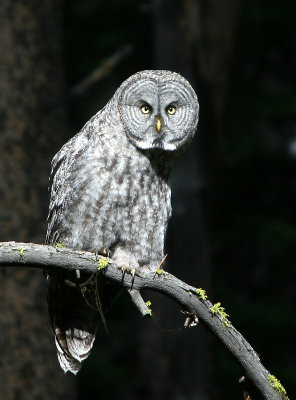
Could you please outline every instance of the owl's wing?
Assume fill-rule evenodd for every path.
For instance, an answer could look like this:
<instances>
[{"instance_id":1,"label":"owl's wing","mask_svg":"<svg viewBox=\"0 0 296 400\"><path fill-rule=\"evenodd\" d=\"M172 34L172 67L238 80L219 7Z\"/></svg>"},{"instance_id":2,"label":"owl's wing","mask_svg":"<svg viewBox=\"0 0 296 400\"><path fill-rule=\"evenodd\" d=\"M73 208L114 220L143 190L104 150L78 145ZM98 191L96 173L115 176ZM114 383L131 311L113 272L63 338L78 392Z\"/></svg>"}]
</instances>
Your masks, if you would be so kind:
<instances>
[{"instance_id":1,"label":"owl's wing","mask_svg":"<svg viewBox=\"0 0 296 400\"><path fill-rule=\"evenodd\" d=\"M50 202L49 207L49 211L47 220L48 224L46 239L46 244L54 244L59 243L60 238L60 234L58 230L67 202L71 195L73 188L71 184L73 171L73 165L76 164L88 145L87 140L83 130L81 132L68 141L55 156L52 161L49 182Z\"/></svg>"},{"instance_id":2,"label":"owl's wing","mask_svg":"<svg viewBox=\"0 0 296 400\"><path fill-rule=\"evenodd\" d=\"M60 365L65 372L69 371L76 374L81 367L81 362L88 357L95 339L96 329L97 323L99 316L96 305L96 281L92 280L89 285L84 283L90 277L81 275L78 285L75 271L71 272L48 271L49 284L48 287L48 306L50 318L54 331L58 357ZM50 189L51 193L48 220L48 229L46 239L46 244L51 244L62 243L67 237L67 231L61 234L61 223L63 214L72 190L71 183L71 174L73 163L76 163L87 146L87 140L82 134L78 134L66 144L54 158L52 164L52 171L50 177Z\"/></svg>"}]
</instances>

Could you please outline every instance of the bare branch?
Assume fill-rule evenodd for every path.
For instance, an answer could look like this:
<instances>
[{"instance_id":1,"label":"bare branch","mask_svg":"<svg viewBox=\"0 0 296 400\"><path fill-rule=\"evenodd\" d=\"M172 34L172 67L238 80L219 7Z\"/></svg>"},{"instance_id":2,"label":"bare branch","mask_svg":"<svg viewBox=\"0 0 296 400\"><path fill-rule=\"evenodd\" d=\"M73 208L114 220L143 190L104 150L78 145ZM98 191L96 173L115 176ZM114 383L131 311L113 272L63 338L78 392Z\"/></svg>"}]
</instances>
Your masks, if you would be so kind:
<instances>
[{"instance_id":1,"label":"bare branch","mask_svg":"<svg viewBox=\"0 0 296 400\"><path fill-rule=\"evenodd\" d=\"M100 256L99 261L94 253L44 245L26 243L4 242L0 244L0 266L29 266L48 269L52 268L73 269L91 273L100 270L106 278L121 284L128 289L134 301L144 316L148 312L145 307L149 308L136 294L138 290L149 289L162 293L174 300L187 312L198 317L220 340L237 360L243 369L246 376L255 386L264 399L275 400L288 399L284 389L262 364L258 355L251 346L237 330L233 327L220 303L213 304L208 300L204 290L188 285L174 276L161 270L153 271L144 268L137 270L135 276L125 273L112 261Z\"/></svg>"},{"instance_id":2,"label":"bare branch","mask_svg":"<svg viewBox=\"0 0 296 400\"><path fill-rule=\"evenodd\" d=\"M128 289L128 293L130 294L132 300L144 318L152 315L152 311L144 301L139 291L134 289Z\"/></svg>"},{"instance_id":3,"label":"bare branch","mask_svg":"<svg viewBox=\"0 0 296 400\"><path fill-rule=\"evenodd\" d=\"M123 46L119 49L112 55L110 57L103 61L102 65L101 65L91 72L89 75L79 82L72 88L71 93L74 96L81 96L85 94L88 90L106 76L126 57L132 52L132 46L128 44Z\"/></svg>"}]
</instances>

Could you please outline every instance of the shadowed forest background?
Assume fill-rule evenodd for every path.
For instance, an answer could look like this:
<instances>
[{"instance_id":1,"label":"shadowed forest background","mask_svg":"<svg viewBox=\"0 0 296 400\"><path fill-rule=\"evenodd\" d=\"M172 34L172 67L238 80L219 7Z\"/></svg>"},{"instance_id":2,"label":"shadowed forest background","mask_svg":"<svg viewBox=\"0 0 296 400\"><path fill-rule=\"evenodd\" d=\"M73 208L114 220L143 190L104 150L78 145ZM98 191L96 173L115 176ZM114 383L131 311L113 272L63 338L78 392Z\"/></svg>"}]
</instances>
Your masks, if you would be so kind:
<instances>
[{"instance_id":1,"label":"shadowed forest background","mask_svg":"<svg viewBox=\"0 0 296 400\"><path fill-rule=\"evenodd\" d=\"M42 243L45 237L48 202L47 186L51 158L67 140L80 130L89 118L106 104L122 81L135 72L145 69L171 69L184 75L196 90L200 104L200 122L196 137L188 150L176 163L172 178L173 215L167 238L167 262L164 268L190 284L206 289L212 302L221 301L234 325L246 338L259 354L265 367L281 380L290 396L296 393L295 304L296 223L295 218L296 190L296 57L295 6L293 1L255 0L169 0L148 1L130 0L74 0L62 2L58 0L2 0L0 7L0 241L13 240ZM191 329L183 329L184 316L172 302L152 293L144 293L144 298L152 302L154 320L144 320L124 293L117 301L107 319L110 335L99 325L95 349L76 378L63 374L59 367L46 306L46 281L40 271L0 268L0 295L0 393L3 399L164 399L208 400L242 398L238 380L243 373L224 348L201 324Z\"/></svg>"}]
</instances>

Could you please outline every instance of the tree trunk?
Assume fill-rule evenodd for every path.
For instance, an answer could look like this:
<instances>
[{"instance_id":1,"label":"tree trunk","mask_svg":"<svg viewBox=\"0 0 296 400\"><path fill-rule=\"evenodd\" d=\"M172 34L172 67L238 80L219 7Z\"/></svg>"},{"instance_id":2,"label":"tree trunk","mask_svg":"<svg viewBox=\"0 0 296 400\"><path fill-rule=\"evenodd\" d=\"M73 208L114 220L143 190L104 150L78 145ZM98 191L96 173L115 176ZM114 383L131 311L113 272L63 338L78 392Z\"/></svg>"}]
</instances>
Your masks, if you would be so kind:
<instances>
[{"instance_id":1,"label":"tree trunk","mask_svg":"<svg viewBox=\"0 0 296 400\"><path fill-rule=\"evenodd\" d=\"M0 145L0 241L20 240L43 243L48 201L47 189L51 158L64 141L65 125L65 115L60 42L60 23L59 18L60 2L52 0L39 1L3 0L0 3L0 62L1 66L0 83L0 124L1 128ZM72 379L62 373L57 362L54 342L46 307L46 280L39 271L7 268L1 271L0 295L1 367L0 394L2 399L74 399Z\"/></svg>"}]
</instances>

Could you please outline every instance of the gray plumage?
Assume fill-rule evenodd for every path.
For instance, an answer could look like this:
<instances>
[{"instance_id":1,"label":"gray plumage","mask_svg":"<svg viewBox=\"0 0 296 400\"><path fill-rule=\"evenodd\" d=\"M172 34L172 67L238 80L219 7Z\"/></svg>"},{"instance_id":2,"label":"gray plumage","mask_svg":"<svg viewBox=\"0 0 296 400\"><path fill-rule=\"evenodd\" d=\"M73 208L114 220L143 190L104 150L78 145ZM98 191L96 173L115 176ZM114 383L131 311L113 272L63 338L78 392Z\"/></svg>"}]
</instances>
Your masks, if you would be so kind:
<instances>
[{"instance_id":1,"label":"gray plumage","mask_svg":"<svg viewBox=\"0 0 296 400\"><path fill-rule=\"evenodd\" d=\"M187 81L177 73L160 70L156 71L150 70L134 74L121 85L106 106L89 120L79 133L66 143L53 159L50 179L51 185L51 192L46 243L61 243L67 247L92 251L96 251L100 254L108 254L120 265L124 265L130 268L148 266L156 269L164 254L164 239L168 220L171 214L171 194L168 180L173 159L189 143L195 132L198 120L199 105L195 92ZM48 297L49 311L55 334L59 362L64 371L78 372L82 362L89 354L93 344L99 313L93 300L95 293L86 285L87 290L83 292L81 284L88 278L81 276L79 280L75 274L57 272L49 274L49 292ZM99 294L102 309L106 310L116 290L106 282L99 283Z\"/></svg>"}]
</instances>

